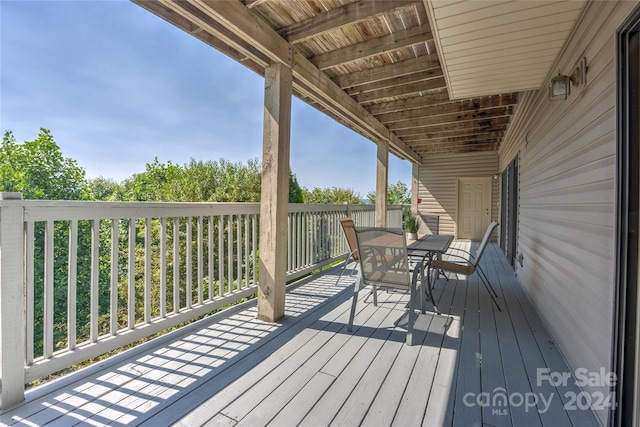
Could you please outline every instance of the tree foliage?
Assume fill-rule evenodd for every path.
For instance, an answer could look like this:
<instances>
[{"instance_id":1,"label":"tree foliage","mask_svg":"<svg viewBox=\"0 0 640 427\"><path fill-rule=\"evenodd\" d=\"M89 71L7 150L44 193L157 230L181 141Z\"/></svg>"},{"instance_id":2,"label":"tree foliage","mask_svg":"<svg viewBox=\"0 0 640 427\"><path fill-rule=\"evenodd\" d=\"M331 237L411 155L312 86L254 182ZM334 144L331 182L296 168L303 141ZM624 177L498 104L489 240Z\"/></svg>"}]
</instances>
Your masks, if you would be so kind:
<instances>
[{"instance_id":1,"label":"tree foliage","mask_svg":"<svg viewBox=\"0 0 640 427\"><path fill-rule=\"evenodd\" d=\"M153 162L146 165L146 170L125 180L114 193L115 200L132 201L208 202L259 202L261 194L261 163L256 159L250 160L245 164L239 162L235 163L222 159L215 161L201 161L193 159L182 166L170 162L160 163L156 157ZM294 174L290 172L289 202L302 202L302 192ZM97 182L96 184L102 185L105 183ZM99 187L95 192L100 193Z\"/></svg>"},{"instance_id":2,"label":"tree foliage","mask_svg":"<svg viewBox=\"0 0 640 427\"><path fill-rule=\"evenodd\" d=\"M400 181L395 184L388 185L388 189L387 204L411 204L411 193L406 184ZM367 194L367 198L370 203L375 203L375 198L376 194L375 191L372 191Z\"/></svg>"},{"instance_id":3,"label":"tree foliage","mask_svg":"<svg viewBox=\"0 0 640 427\"><path fill-rule=\"evenodd\" d=\"M89 200L91 195L85 177L85 170L78 166L76 161L70 158L64 157L49 130L41 128L37 138L32 141L26 141L22 144L17 143L11 131L5 132L0 150L0 191L15 192L22 192L25 199L80 200Z\"/></svg>"},{"instance_id":4,"label":"tree foliage","mask_svg":"<svg viewBox=\"0 0 640 427\"><path fill-rule=\"evenodd\" d=\"M302 198L304 203L331 204L342 204L346 203L351 204L356 204L360 203L360 198L358 193L351 189L345 188L331 187L333 188L314 188L310 190L303 188L302 193Z\"/></svg>"}]
</instances>

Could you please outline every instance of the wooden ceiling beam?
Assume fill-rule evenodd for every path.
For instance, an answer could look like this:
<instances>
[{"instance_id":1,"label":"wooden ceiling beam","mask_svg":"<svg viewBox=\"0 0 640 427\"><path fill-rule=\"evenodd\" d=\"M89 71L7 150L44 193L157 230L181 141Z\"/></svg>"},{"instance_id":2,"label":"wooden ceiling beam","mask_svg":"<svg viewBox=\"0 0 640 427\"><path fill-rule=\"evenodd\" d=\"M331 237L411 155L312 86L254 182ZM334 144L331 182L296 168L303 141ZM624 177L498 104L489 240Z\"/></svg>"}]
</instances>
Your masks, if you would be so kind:
<instances>
[{"instance_id":1,"label":"wooden ceiling beam","mask_svg":"<svg viewBox=\"0 0 640 427\"><path fill-rule=\"evenodd\" d=\"M444 132L451 131L482 128L487 127L491 128L497 126L505 126L509 124L510 118L509 116L501 116L499 117L484 119L480 119L458 122L460 123L446 123L427 126L422 127L415 130L410 129L401 131L396 131L397 135L404 139L416 135L421 136L431 132Z\"/></svg>"},{"instance_id":2,"label":"wooden ceiling beam","mask_svg":"<svg viewBox=\"0 0 640 427\"><path fill-rule=\"evenodd\" d=\"M430 28L428 24L424 24L407 30L397 32L384 36L335 50L309 58L312 64L321 70L325 70L331 68L355 61L409 47L418 44L433 40L433 36Z\"/></svg>"},{"instance_id":3,"label":"wooden ceiling beam","mask_svg":"<svg viewBox=\"0 0 640 427\"><path fill-rule=\"evenodd\" d=\"M446 83L444 77L438 77L408 84L401 86L396 86L379 90L358 94L353 97L359 103L365 104L386 99L414 94L419 94L423 92L427 92L446 88Z\"/></svg>"},{"instance_id":4,"label":"wooden ceiling beam","mask_svg":"<svg viewBox=\"0 0 640 427\"><path fill-rule=\"evenodd\" d=\"M413 97L399 100L382 102L369 105L366 108L374 115L390 112L404 111L427 106L451 102L446 91L441 91L443 92L420 95Z\"/></svg>"},{"instance_id":5,"label":"wooden ceiling beam","mask_svg":"<svg viewBox=\"0 0 640 427\"><path fill-rule=\"evenodd\" d=\"M335 77L331 79L343 89L347 89L353 87L390 79L394 79L402 76L436 68L441 68L439 60L436 55L423 55L418 57L377 67L367 69L357 72Z\"/></svg>"},{"instance_id":6,"label":"wooden ceiling beam","mask_svg":"<svg viewBox=\"0 0 640 427\"><path fill-rule=\"evenodd\" d=\"M494 141L499 140L503 137L503 132L494 132L490 133L479 134L471 136L450 137L438 138L433 138L428 140L416 142L412 142L411 145L415 150L419 147L438 144L441 143L474 143L479 142Z\"/></svg>"},{"instance_id":7,"label":"wooden ceiling beam","mask_svg":"<svg viewBox=\"0 0 640 427\"><path fill-rule=\"evenodd\" d=\"M285 40L292 44L297 44L338 29L364 21L373 17L394 12L396 10L417 4L422 4L422 0L384 0L382 1L358 1L330 11L326 13L309 18L278 30Z\"/></svg>"},{"instance_id":8,"label":"wooden ceiling beam","mask_svg":"<svg viewBox=\"0 0 640 427\"><path fill-rule=\"evenodd\" d=\"M402 137L403 141L410 145L418 142L435 140L435 139L451 137L467 137L476 135L480 135L498 133L503 133L507 130L507 125L498 125L500 126L473 127L465 129L457 130L434 132L425 133L417 135L413 135Z\"/></svg>"},{"instance_id":9,"label":"wooden ceiling beam","mask_svg":"<svg viewBox=\"0 0 640 427\"><path fill-rule=\"evenodd\" d=\"M377 118L384 123L398 122L408 120L413 120L425 117L433 116L452 113L472 111L479 111L491 108L513 106L517 101L517 96L513 95L502 96L498 95L460 101L454 101L447 104L442 104L406 111L378 115Z\"/></svg>"},{"instance_id":10,"label":"wooden ceiling beam","mask_svg":"<svg viewBox=\"0 0 640 427\"><path fill-rule=\"evenodd\" d=\"M386 89L397 86L406 85L417 82L423 81L440 77L444 79L443 70L439 67L416 72L418 73L409 74L392 79L382 80L367 84L356 86L345 90L350 96L373 91Z\"/></svg>"},{"instance_id":11,"label":"wooden ceiling beam","mask_svg":"<svg viewBox=\"0 0 640 427\"><path fill-rule=\"evenodd\" d=\"M294 90L301 92L305 89L311 89L309 94L317 103L345 121L353 123L358 132L377 142L382 140L389 141L393 149L403 157L418 163L422 162L420 156L411 149L372 115L341 89L285 40L261 18L255 15L239 1L196 0L192 2L184 2L176 0L164 0L163 4L169 9L180 10L190 14L204 29L225 41L235 48L243 48L247 45L251 46L271 61L285 64L292 68L294 80ZM217 25L205 19L202 15L209 16ZM146 1L135 0L139 3L147 3ZM229 32L235 37L226 37ZM307 87L302 89L300 83Z\"/></svg>"},{"instance_id":12,"label":"wooden ceiling beam","mask_svg":"<svg viewBox=\"0 0 640 427\"><path fill-rule=\"evenodd\" d=\"M499 142L487 142L489 143L473 144L453 144L426 148L419 151L420 154L425 157L430 155L443 154L449 154L484 151L497 151L499 147Z\"/></svg>"},{"instance_id":13,"label":"wooden ceiling beam","mask_svg":"<svg viewBox=\"0 0 640 427\"><path fill-rule=\"evenodd\" d=\"M391 123L388 124L388 128L393 131L396 131L406 129L413 129L433 125L440 125L450 123L457 123L467 121L482 119L487 119L504 116L510 116L512 113L512 107L497 107L479 111L469 111L457 113L444 114L436 116L422 118L411 121L403 121Z\"/></svg>"}]
</instances>

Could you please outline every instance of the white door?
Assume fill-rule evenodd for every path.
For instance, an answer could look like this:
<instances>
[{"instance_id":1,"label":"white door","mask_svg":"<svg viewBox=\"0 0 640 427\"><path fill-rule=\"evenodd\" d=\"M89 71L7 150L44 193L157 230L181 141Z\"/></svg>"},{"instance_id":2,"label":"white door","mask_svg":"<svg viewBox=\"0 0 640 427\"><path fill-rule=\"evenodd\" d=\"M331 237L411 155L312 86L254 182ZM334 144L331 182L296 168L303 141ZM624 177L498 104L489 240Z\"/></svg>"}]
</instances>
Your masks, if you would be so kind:
<instances>
[{"instance_id":1,"label":"white door","mask_svg":"<svg viewBox=\"0 0 640 427\"><path fill-rule=\"evenodd\" d=\"M490 222L491 214L491 192L492 182L491 178L458 178L458 214L457 231L456 235L458 239L481 240Z\"/></svg>"}]
</instances>

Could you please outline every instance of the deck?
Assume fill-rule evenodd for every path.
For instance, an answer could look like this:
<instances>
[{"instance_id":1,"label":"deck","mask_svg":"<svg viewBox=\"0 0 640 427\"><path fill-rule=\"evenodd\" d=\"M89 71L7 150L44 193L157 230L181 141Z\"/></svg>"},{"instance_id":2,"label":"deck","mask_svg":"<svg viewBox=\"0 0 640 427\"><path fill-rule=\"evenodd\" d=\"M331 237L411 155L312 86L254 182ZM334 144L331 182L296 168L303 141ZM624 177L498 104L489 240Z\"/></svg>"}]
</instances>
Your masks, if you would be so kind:
<instances>
[{"instance_id":1,"label":"deck","mask_svg":"<svg viewBox=\"0 0 640 427\"><path fill-rule=\"evenodd\" d=\"M591 410L564 410L572 396L581 391L570 382L564 387L554 387L547 381L540 381L539 369L548 368L550 372L571 372L532 307L528 304L507 261L494 244L489 246L482 263L500 297L501 313L496 310L476 275L438 281L435 292L443 317L429 313L418 316L414 347L405 346L405 328L393 324L405 312L406 294L379 292L379 306L359 301L353 333L346 332L354 276L345 275L335 287L339 266L302 280L287 293L287 315L280 324L257 322L255 302L246 303L232 310L205 319L91 367L29 391L25 403L0 415L0 424L21 426L124 425L162 426L167 425L199 426L240 425L252 426L397 425L586 426L599 425Z\"/></svg>"}]
</instances>

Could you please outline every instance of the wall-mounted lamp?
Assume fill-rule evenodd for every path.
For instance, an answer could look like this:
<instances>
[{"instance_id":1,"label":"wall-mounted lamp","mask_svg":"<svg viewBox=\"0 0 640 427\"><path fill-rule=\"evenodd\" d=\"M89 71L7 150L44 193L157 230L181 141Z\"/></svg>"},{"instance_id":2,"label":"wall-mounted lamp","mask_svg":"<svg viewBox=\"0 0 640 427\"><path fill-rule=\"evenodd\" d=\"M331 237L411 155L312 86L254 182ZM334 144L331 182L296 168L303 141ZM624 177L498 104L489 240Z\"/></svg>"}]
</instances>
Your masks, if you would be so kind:
<instances>
[{"instance_id":1,"label":"wall-mounted lamp","mask_svg":"<svg viewBox=\"0 0 640 427\"><path fill-rule=\"evenodd\" d=\"M496 174L494 174L493 177L494 180L497 180L498 179L498 175Z\"/></svg>"},{"instance_id":2,"label":"wall-mounted lamp","mask_svg":"<svg viewBox=\"0 0 640 427\"><path fill-rule=\"evenodd\" d=\"M585 56L583 57L576 66L571 74L572 75L565 75L559 74L551 79L549 87L549 100L565 100L569 96L571 85L576 86L582 86L586 84L586 73L587 69Z\"/></svg>"}]
</instances>

